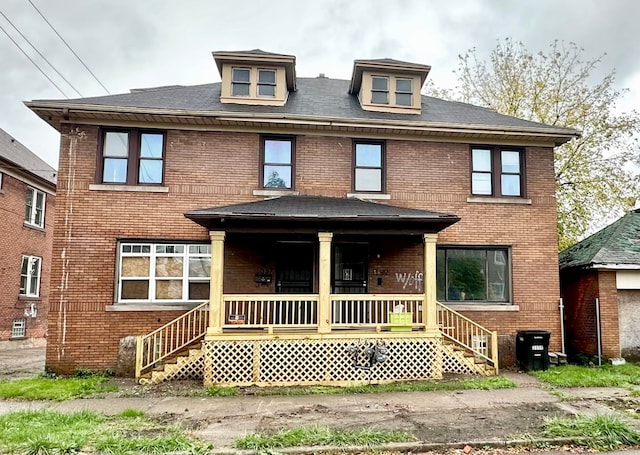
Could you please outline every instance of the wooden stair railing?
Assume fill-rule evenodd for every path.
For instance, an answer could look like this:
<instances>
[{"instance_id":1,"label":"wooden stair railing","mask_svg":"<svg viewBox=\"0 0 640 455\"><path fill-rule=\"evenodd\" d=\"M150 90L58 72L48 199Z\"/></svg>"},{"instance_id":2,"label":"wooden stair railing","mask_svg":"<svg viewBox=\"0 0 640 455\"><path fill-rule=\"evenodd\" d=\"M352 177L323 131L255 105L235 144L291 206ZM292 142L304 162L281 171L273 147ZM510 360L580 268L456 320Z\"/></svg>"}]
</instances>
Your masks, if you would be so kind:
<instances>
[{"instance_id":1,"label":"wooden stair railing","mask_svg":"<svg viewBox=\"0 0 640 455\"><path fill-rule=\"evenodd\" d=\"M495 369L495 373L498 374L498 343L497 332L488 330L465 316L436 301L437 305L438 324L444 338L461 347L473 353L476 358L484 360Z\"/></svg>"},{"instance_id":2,"label":"wooden stair railing","mask_svg":"<svg viewBox=\"0 0 640 455\"><path fill-rule=\"evenodd\" d=\"M190 345L204 337L208 326L209 302L207 301L195 307L154 331L137 337L136 364L136 379L163 360L185 349Z\"/></svg>"}]
</instances>

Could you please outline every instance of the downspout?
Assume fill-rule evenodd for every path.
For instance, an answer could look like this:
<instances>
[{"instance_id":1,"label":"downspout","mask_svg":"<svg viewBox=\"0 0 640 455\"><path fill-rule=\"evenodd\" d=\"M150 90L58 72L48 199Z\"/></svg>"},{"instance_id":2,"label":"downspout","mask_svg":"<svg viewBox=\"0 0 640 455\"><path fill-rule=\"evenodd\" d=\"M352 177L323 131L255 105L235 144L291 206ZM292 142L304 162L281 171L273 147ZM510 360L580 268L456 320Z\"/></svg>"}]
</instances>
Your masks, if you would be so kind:
<instances>
[{"instance_id":1,"label":"downspout","mask_svg":"<svg viewBox=\"0 0 640 455\"><path fill-rule=\"evenodd\" d=\"M565 349L565 330L564 313L564 309L563 298L560 298L559 301L560 320L561 340L561 350L562 354L566 354Z\"/></svg>"},{"instance_id":2,"label":"downspout","mask_svg":"<svg viewBox=\"0 0 640 455\"><path fill-rule=\"evenodd\" d=\"M600 307L599 298L595 299L596 323L597 339L598 365L601 366L602 364L602 357L601 328Z\"/></svg>"}]
</instances>

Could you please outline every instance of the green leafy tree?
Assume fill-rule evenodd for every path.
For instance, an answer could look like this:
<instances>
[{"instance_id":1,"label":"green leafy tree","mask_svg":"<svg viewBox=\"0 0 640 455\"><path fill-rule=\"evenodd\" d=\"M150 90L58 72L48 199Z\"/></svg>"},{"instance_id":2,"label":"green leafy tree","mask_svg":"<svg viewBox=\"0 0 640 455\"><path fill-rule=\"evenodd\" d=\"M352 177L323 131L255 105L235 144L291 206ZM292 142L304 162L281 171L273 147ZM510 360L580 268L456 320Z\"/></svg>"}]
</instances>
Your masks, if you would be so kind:
<instances>
[{"instance_id":1,"label":"green leafy tree","mask_svg":"<svg viewBox=\"0 0 640 455\"><path fill-rule=\"evenodd\" d=\"M271 171L268 177L267 182L264 187L273 188L286 188L286 184L284 180L280 177L277 171Z\"/></svg>"},{"instance_id":2,"label":"green leafy tree","mask_svg":"<svg viewBox=\"0 0 640 455\"><path fill-rule=\"evenodd\" d=\"M581 136L555 149L555 169L558 216L559 248L564 249L607 220L621 215L635 204L640 187L635 165L638 161L635 135L639 129L640 123L637 111L618 112L616 105L627 91L614 88L615 70L600 78L596 76L603 57L583 60L583 50L574 44L554 41L546 52L530 53L522 43L506 39L496 45L487 62L479 59L475 47L459 57L459 67L456 73L459 86L454 90L438 90L430 86L426 90L434 96L466 102L487 107L500 113L555 126L574 128L583 132Z\"/></svg>"}]
</instances>

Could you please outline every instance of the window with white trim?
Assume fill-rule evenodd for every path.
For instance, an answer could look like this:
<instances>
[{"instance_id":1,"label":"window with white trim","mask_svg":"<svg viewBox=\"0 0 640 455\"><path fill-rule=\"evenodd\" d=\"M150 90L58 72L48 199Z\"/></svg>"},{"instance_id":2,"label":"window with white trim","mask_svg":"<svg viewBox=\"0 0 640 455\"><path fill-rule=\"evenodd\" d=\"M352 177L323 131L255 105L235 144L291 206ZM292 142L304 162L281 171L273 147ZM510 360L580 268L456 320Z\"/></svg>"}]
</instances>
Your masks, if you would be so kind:
<instances>
[{"instance_id":1,"label":"window with white trim","mask_svg":"<svg viewBox=\"0 0 640 455\"><path fill-rule=\"evenodd\" d=\"M21 272L20 287L20 295L30 297L38 297L39 293L41 270L41 258L36 256L30 256L24 255L22 258Z\"/></svg>"},{"instance_id":2,"label":"window with white trim","mask_svg":"<svg viewBox=\"0 0 640 455\"><path fill-rule=\"evenodd\" d=\"M211 257L209 244L139 243L127 243L120 244L118 266L118 286L117 301L122 303L137 302L151 302L204 301L209 298L209 289Z\"/></svg>"},{"instance_id":3,"label":"window with white trim","mask_svg":"<svg viewBox=\"0 0 640 455\"><path fill-rule=\"evenodd\" d=\"M509 247L493 247L439 246L437 250L437 297L439 301L469 303L506 303L510 301L511 291L511 280L509 262Z\"/></svg>"},{"instance_id":4,"label":"window with white trim","mask_svg":"<svg viewBox=\"0 0 640 455\"><path fill-rule=\"evenodd\" d=\"M44 226L44 219L46 199L45 193L32 187L27 187L26 193L25 216L25 224L32 226L43 228Z\"/></svg>"},{"instance_id":5,"label":"window with white trim","mask_svg":"<svg viewBox=\"0 0 640 455\"><path fill-rule=\"evenodd\" d=\"M12 339L25 338L26 336L26 319L23 318L13 319L12 326L11 337Z\"/></svg>"}]
</instances>

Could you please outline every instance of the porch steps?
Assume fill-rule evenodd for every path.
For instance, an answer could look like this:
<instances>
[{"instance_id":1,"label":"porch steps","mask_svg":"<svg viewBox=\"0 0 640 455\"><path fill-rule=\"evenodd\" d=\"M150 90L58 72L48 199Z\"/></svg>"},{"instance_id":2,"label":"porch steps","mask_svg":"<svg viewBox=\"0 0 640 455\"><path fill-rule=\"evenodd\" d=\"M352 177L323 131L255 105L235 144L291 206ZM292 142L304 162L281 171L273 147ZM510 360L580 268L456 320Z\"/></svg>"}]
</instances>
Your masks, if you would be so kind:
<instances>
[{"instance_id":1,"label":"porch steps","mask_svg":"<svg viewBox=\"0 0 640 455\"><path fill-rule=\"evenodd\" d=\"M490 376L496 375L496 368L490 365L483 359L478 357L471 351L447 339L443 339L443 355L444 373L465 374L471 375Z\"/></svg>"},{"instance_id":2,"label":"porch steps","mask_svg":"<svg viewBox=\"0 0 640 455\"><path fill-rule=\"evenodd\" d=\"M197 379L202 378L204 366L204 353L201 344L197 343L189 347L189 349L176 354L176 355L151 371L141 376L138 381L140 385L150 385L172 380Z\"/></svg>"}]
</instances>

